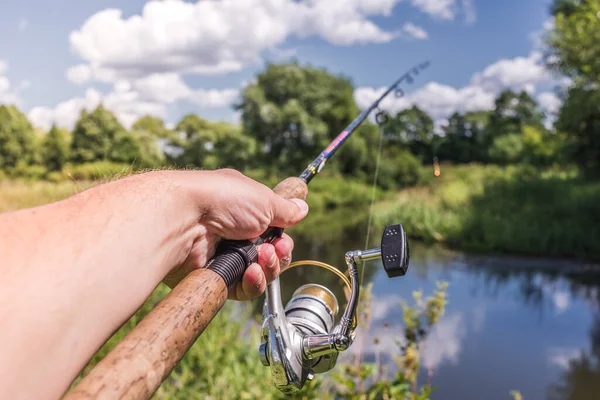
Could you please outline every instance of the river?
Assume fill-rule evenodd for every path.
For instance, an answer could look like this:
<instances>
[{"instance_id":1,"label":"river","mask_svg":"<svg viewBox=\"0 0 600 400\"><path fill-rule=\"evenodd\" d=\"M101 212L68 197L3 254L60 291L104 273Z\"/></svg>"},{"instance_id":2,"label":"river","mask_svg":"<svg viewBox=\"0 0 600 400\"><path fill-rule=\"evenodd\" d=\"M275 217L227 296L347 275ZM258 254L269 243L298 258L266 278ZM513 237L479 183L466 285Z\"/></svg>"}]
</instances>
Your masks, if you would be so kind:
<instances>
[{"instance_id":1,"label":"river","mask_svg":"<svg viewBox=\"0 0 600 400\"><path fill-rule=\"evenodd\" d=\"M429 371L434 389L433 400L458 399L508 400L512 390L519 390L525 399L600 399L600 274L591 266L576 262L515 257L469 255L436 247L427 247L412 241L411 246L411 261L407 276L389 279L378 262L368 263L365 269L365 282L373 282L372 321L368 336L358 334L353 351L361 350L366 361L380 360L393 371L395 367L390 355L398 352L395 340L402 333L402 318L401 299L411 301L413 291L422 289L425 296L432 293L438 280L448 282L448 303L445 314L429 335L421 351L422 363L421 383L427 381ZM359 228L337 229L335 222L311 233L290 231L296 242L294 259L317 259L342 267L345 251L364 248L365 232ZM292 291L302 283L315 282L334 287L341 306L343 297L335 276L316 269L302 268L282 274L283 297L288 300ZM377 237L371 243L376 246Z\"/></svg>"}]
</instances>

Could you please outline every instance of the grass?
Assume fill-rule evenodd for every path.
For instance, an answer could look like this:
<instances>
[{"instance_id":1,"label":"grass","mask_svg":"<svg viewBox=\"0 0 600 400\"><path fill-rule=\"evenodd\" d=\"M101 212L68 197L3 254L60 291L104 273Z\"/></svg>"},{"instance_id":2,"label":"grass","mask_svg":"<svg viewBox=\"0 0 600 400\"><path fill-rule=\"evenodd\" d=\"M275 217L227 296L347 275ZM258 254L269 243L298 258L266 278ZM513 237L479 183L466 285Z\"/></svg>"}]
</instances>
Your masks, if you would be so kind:
<instances>
[{"instance_id":1,"label":"grass","mask_svg":"<svg viewBox=\"0 0 600 400\"><path fill-rule=\"evenodd\" d=\"M573 174L559 171L535 171L517 168L500 168L493 166L470 165L466 166L442 168L442 175L432 185L414 188L399 192L394 199L379 203L374 217L378 224L403 223L409 236L429 242L441 242L454 248L480 252L491 252L543 256L579 258L596 261L600 259L600 227L597 223L600 219L600 182L586 181Z\"/></svg>"},{"instance_id":2,"label":"grass","mask_svg":"<svg viewBox=\"0 0 600 400\"><path fill-rule=\"evenodd\" d=\"M92 182L86 181L79 182L65 181L56 183L45 181L5 180L0 180L0 213L15 210L37 206L60 200L80 191L84 190L92 186Z\"/></svg>"}]
</instances>

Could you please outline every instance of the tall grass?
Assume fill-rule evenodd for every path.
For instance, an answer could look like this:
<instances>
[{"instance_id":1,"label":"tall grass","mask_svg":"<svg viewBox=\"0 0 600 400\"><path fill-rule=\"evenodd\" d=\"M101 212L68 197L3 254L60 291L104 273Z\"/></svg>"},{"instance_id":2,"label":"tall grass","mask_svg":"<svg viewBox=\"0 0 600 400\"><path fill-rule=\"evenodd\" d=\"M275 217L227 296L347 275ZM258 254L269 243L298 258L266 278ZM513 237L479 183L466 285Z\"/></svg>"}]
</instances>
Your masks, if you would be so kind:
<instances>
[{"instance_id":1,"label":"tall grass","mask_svg":"<svg viewBox=\"0 0 600 400\"><path fill-rule=\"evenodd\" d=\"M491 166L472 165L468 166L442 168L442 176L429 186L415 188L398 193L394 199L379 204L375 216L376 221L381 224L396 222L403 223L409 235L427 241L443 242L453 247L475 251L514 253L541 256L572 257L594 260L600 260L600 182L587 181L563 172L522 170L517 168L502 169Z\"/></svg>"}]
</instances>

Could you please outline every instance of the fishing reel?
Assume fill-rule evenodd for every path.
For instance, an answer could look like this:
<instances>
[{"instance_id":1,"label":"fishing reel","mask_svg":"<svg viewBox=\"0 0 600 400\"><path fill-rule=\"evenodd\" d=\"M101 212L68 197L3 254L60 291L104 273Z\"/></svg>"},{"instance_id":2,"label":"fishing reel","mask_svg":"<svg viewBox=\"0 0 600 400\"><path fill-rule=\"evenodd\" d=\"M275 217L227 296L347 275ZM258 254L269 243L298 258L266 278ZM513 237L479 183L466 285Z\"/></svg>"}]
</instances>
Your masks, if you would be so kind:
<instances>
[{"instance_id":1,"label":"fishing reel","mask_svg":"<svg viewBox=\"0 0 600 400\"><path fill-rule=\"evenodd\" d=\"M349 290L346 309L336 326L335 319L339 309L339 304L334 294L327 288L321 285L313 284L303 285L296 290L285 308L282 306L279 277L267 286L265 303L263 308L262 341L259 350L261 362L271 369L273 383L282 393L291 394L298 392L308 380L312 380L315 374L327 372L335 366L339 353L348 349L354 341L357 322L356 314L359 297L359 289L358 264L371 260L381 259L388 277L404 276L407 271L409 262L409 248L405 231L401 225L392 225L385 228L379 248L346 252L347 276L334 267L315 261L303 261L291 264L286 270L301 265L312 265L327 269L342 279Z\"/></svg>"}]
</instances>

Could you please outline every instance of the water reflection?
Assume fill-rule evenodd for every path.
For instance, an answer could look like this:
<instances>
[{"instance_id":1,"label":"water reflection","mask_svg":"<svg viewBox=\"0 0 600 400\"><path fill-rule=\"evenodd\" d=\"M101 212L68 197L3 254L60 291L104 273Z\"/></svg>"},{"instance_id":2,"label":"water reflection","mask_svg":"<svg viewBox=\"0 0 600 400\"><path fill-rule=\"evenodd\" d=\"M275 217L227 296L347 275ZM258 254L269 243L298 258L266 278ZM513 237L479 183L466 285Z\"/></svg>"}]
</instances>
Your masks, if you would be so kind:
<instances>
[{"instance_id":1,"label":"water reflection","mask_svg":"<svg viewBox=\"0 0 600 400\"><path fill-rule=\"evenodd\" d=\"M388 366L390 374L394 369L393 356L398 348L399 334L402 330L401 299L409 300L413 291L423 289L425 295L433 292L436 281L449 281L447 312L426 340L422 350L423 368L421 382L427 380L430 373L436 390L432 399L510 399L510 390L520 390L526 399L600 399L600 312L600 275L595 268L579 263L555 260L535 260L511 257L470 256L438 248L426 248L411 242L411 263L408 274L404 278L389 279L378 263L369 263L365 270L365 282L373 282L374 299L371 325L368 336L358 332L357 341L350 350L361 352L367 361L377 361ZM311 227L292 231L296 244L294 259L314 259L324 261L345 269L343 255L348 250L363 248L365 237L364 218L347 212L329 215L325 219L313 218ZM337 277L317 269L302 268L281 277L286 301L294 289L304 283L317 282L332 288L342 304L343 295ZM376 245L379 233L374 232L372 244Z\"/></svg>"},{"instance_id":2,"label":"water reflection","mask_svg":"<svg viewBox=\"0 0 600 400\"><path fill-rule=\"evenodd\" d=\"M407 276L389 280L380 263L372 262L365 267L365 283L372 282L374 296L371 325L366 333L358 330L356 343L349 350L362 353L363 359L387 365L389 375L395 371L393 357L403 339L401 299L410 300L413 291L422 289L425 295L434 293L436 281L448 281L448 306L445 314L427 338L422 349L423 368L420 383L431 379L435 389L433 399L466 399L507 400L511 390L520 390L526 399L583 400L600 398L600 274L597 267L569 261L474 255L467 255L437 247L427 248L411 241L411 263ZM302 225L288 231L295 239L294 260L309 259L324 261L345 271L344 255L347 251L364 248L366 216L349 209L322 215L311 214ZM311 267L301 267L282 275L283 301L287 302L293 291L302 284L313 282L322 284L332 289L342 305L344 297L339 279L333 274ZM371 246L377 246L382 231L376 229L372 234ZM262 306L262 298L255 302L257 314ZM344 354L339 360L349 359L350 354Z\"/></svg>"},{"instance_id":3,"label":"water reflection","mask_svg":"<svg viewBox=\"0 0 600 400\"><path fill-rule=\"evenodd\" d=\"M553 356L552 360L564 370L561 375L557 383L550 386L548 398L555 400L571 399L584 400L598 399L600 396L600 318L597 317L590 333L590 350L566 349L561 349Z\"/></svg>"}]
</instances>

